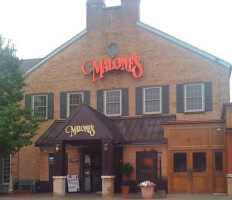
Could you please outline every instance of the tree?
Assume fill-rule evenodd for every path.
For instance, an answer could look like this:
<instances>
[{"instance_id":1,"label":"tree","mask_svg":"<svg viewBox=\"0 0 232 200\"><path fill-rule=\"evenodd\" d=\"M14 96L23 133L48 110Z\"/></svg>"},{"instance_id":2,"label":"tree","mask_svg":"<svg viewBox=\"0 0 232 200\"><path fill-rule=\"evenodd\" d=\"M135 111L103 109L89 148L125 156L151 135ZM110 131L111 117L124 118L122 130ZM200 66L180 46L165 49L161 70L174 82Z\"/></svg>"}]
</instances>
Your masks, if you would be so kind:
<instances>
[{"instance_id":1,"label":"tree","mask_svg":"<svg viewBox=\"0 0 232 200\"><path fill-rule=\"evenodd\" d=\"M32 110L29 108L23 108L20 103L23 99L24 93L23 89L26 85L25 81L25 77L20 68L20 60L16 57L14 48L9 41L6 45L0 36L0 157L6 156L10 154L13 154L18 151L21 147L26 146L32 144L31 139L35 135L41 121L41 119L37 118L31 118L27 120L28 116L32 116Z\"/></svg>"}]
</instances>

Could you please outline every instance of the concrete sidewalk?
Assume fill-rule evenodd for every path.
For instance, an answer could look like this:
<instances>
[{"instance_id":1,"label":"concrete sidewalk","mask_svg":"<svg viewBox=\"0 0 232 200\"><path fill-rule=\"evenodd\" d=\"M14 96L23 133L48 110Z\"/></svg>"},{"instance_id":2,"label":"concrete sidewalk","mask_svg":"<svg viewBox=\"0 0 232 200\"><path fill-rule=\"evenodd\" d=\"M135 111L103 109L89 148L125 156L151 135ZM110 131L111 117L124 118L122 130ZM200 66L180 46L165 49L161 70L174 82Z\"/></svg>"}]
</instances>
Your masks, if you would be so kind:
<instances>
[{"instance_id":1,"label":"concrete sidewalk","mask_svg":"<svg viewBox=\"0 0 232 200\"><path fill-rule=\"evenodd\" d=\"M100 194L82 194L80 193L76 194L72 194L68 193L65 197L53 197L53 193L47 194L40 193L36 194L32 194L27 192L21 193L23 192L14 192L16 193L8 194L0 194L0 199L3 200L22 200L26 199L37 200L54 200L73 199L84 200L91 199L98 200L102 199ZM212 194L169 194L166 199L169 200L232 200L232 198L227 196L226 194L210 195ZM139 194L133 194L125 195L117 194L112 198L103 198L106 200L110 200L131 199L135 199L139 200L142 199L141 194L137 193ZM158 198L154 198L152 199L156 199Z\"/></svg>"}]
</instances>

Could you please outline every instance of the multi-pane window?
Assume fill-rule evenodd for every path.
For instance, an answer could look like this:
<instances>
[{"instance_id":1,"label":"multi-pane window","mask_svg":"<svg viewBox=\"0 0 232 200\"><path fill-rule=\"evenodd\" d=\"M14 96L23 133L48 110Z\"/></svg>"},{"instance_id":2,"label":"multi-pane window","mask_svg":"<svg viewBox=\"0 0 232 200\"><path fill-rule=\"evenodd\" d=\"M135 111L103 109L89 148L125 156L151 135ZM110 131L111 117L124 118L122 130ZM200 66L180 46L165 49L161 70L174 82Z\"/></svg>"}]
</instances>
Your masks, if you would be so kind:
<instances>
[{"instance_id":1,"label":"multi-pane window","mask_svg":"<svg viewBox=\"0 0 232 200\"><path fill-rule=\"evenodd\" d=\"M68 110L67 114L67 118L70 115L77 105L81 103L82 101L83 103L83 96L84 96L82 92L78 92L80 93L69 93L67 94L68 102L67 100L68 104L67 107L68 105L67 112Z\"/></svg>"},{"instance_id":2,"label":"multi-pane window","mask_svg":"<svg viewBox=\"0 0 232 200\"><path fill-rule=\"evenodd\" d=\"M144 88L144 109L143 109L145 114L154 113L161 113L161 104L162 100L161 98L162 94L161 87L151 87L147 88Z\"/></svg>"},{"instance_id":3,"label":"multi-pane window","mask_svg":"<svg viewBox=\"0 0 232 200\"><path fill-rule=\"evenodd\" d=\"M204 84L193 84L189 85L185 85L185 112L198 111L204 111Z\"/></svg>"},{"instance_id":4,"label":"multi-pane window","mask_svg":"<svg viewBox=\"0 0 232 200\"><path fill-rule=\"evenodd\" d=\"M3 158L2 166L3 172L3 178L2 180L3 184L9 184L10 182L10 156L6 156L8 157Z\"/></svg>"},{"instance_id":5,"label":"multi-pane window","mask_svg":"<svg viewBox=\"0 0 232 200\"><path fill-rule=\"evenodd\" d=\"M187 172L187 154L185 153L174 153L174 172L178 172L176 173L183 172Z\"/></svg>"},{"instance_id":6,"label":"multi-pane window","mask_svg":"<svg viewBox=\"0 0 232 200\"><path fill-rule=\"evenodd\" d=\"M121 90L108 90L110 91L105 91L104 94L104 100L105 104L104 102L105 107L104 109L104 113L109 116L117 116L121 115Z\"/></svg>"},{"instance_id":7,"label":"multi-pane window","mask_svg":"<svg viewBox=\"0 0 232 200\"><path fill-rule=\"evenodd\" d=\"M35 116L40 117L48 118L47 117L47 106L48 96L46 95L35 95L33 96L32 97L32 108L33 106Z\"/></svg>"}]
</instances>

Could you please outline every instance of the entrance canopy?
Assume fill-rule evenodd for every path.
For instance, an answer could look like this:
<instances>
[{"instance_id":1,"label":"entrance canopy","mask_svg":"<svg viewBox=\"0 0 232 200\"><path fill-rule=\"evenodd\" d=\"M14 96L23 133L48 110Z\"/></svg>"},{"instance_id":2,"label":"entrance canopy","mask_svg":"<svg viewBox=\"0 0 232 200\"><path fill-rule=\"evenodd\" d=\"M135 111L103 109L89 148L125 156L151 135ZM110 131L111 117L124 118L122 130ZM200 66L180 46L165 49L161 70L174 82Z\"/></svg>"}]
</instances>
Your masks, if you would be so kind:
<instances>
[{"instance_id":1,"label":"entrance canopy","mask_svg":"<svg viewBox=\"0 0 232 200\"><path fill-rule=\"evenodd\" d=\"M86 104L80 104L66 120L55 120L53 124L48 128L40 138L36 141L35 146L40 147L50 147L62 142L63 141L68 141L69 144L74 144L81 143L83 146L83 141L93 142L104 140L111 140L118 144L123 143L123 145L167 145L167 140L164 136L164 132L162 124L167 122L176 120L176 115L163 115L130 117L110 118L100 113Z\"/></svg>"},{"instance_id":2,"label":"entrance canopy","mask_svg":"<svg viewBox=\"0 0 232 200\"><path fill-rule=\"evenodd\" d=\"M97 111L86 104L82 103L77 106L73 112L64 122L57 131L57 134L55 138L54 137L55 141L62 141L85 140L108 140L121 143L125 141L125 140L118 129L113 120L102 114L98 112Z\"/></svg>"}]
</instances>

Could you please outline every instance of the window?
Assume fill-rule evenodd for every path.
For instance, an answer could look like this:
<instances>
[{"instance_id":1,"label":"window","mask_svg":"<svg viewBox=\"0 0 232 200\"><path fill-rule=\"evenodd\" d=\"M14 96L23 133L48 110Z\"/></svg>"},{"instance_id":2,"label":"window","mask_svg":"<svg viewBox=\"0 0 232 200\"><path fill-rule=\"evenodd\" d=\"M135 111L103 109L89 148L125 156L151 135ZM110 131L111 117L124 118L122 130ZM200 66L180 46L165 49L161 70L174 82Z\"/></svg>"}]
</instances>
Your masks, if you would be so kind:
<instances>
[{"instance_id":1,"label":"window","mask_svg":"<svg viewBox=\"0 0 232 200\"><path fill-rule=\"evenodd\" d=\"M154 167L154 158L150 156L147 155L147 156L144 155L141 159L141 169L145 169L143 170L148 169L153 169Z\"/></svg>"},{"instance_id":2,"label":"window","mask_svg":"<svg viewBox=\"0 0 232 200\"><path fill-rule=\"evenodd\" d=\"M2 181L3 184L9 184L10 182L10 156L8 156L2 159L3 160L2 165L3 174Z\"/></svg>"},{"instance_id":3,"label":"window","mask_svg":"<svg viewBox=\"0 0 232 200\"><path fill-rule=\"evenodd\" d=\"M121 90L110 90L108 91L104 91L104 114L110 116L117 116L121 115Z\"/></svg>"},{"instance_id":4,"label":"window","mask_svg":"<svg viewBox=\"0 0 232 200\"><path fill-rule=\"evenodd\" d=\"M77 105L84 101L84 96L82 92L77 92L79 93L68 93L67 96L67 118L70 115Z\"/></svg>"},{"instance_id":5,"label":"window","mask_svg":"<svg viewBox=\"0 0 232 200\"><path fill-rule=\"evenodd\" d=\"M47 109L48 101L47 103L48 99L48 96L46 95L33 95L32 98L32 106L36 116L39 117L44 117L45 119L49 118L47 116L47 111L48 113Z\"/></svg>"},{"instance_id":6,"label":"window","mask_svg":"<svg viewBox=\"0 0 232 200\"><path fill-rule=\"evenodd\" d=\"M144 104L143 108L144 114L156 113L160 113L162 112L161 108L162 100L162 88L160 87L150 87L148 88L144 88L144 93L143 91L144 97Z\"/></svg>"},{"instance_id":7,"label":"window","mask_svg":"<svg viewBox=\"0 0 232 200\"><path fill-rule=\"evenodd\" d=\"M185 85L184 89L185 101L185 112L189 112L204 111L205 107L204 102L204 84L191 84L189 85Z\"/></svg>"},{"instance_id":8,"label":"window","mask_svg":"<svg viewBox=\"0 0 232 200\"><path fill-rule=\"evenodd\" d=\"M183 172L187 172L187 157L186 153L174 153L174 172L180 173Z\"/></svg>"},{"instance_id":9,"label":"window","mask_svg":"<svg viewBox=\"0 0 232 200\"><path fill-rule=\"evenodd\" d=\"M204 152L196 152L198 153L193 153L193 172L202 173L206 172L206 153Z\"/></svg>"},{"instance_id":10,"label":"window","mask_svg":"<svg viewBox=\"0 0 232 200\"><path fill-rule=\"evenodd\" d=\"M215 171L216 173L220 173L223 172L223 153L221 152L215 152Z\"/></svg>"}]
</instances>

